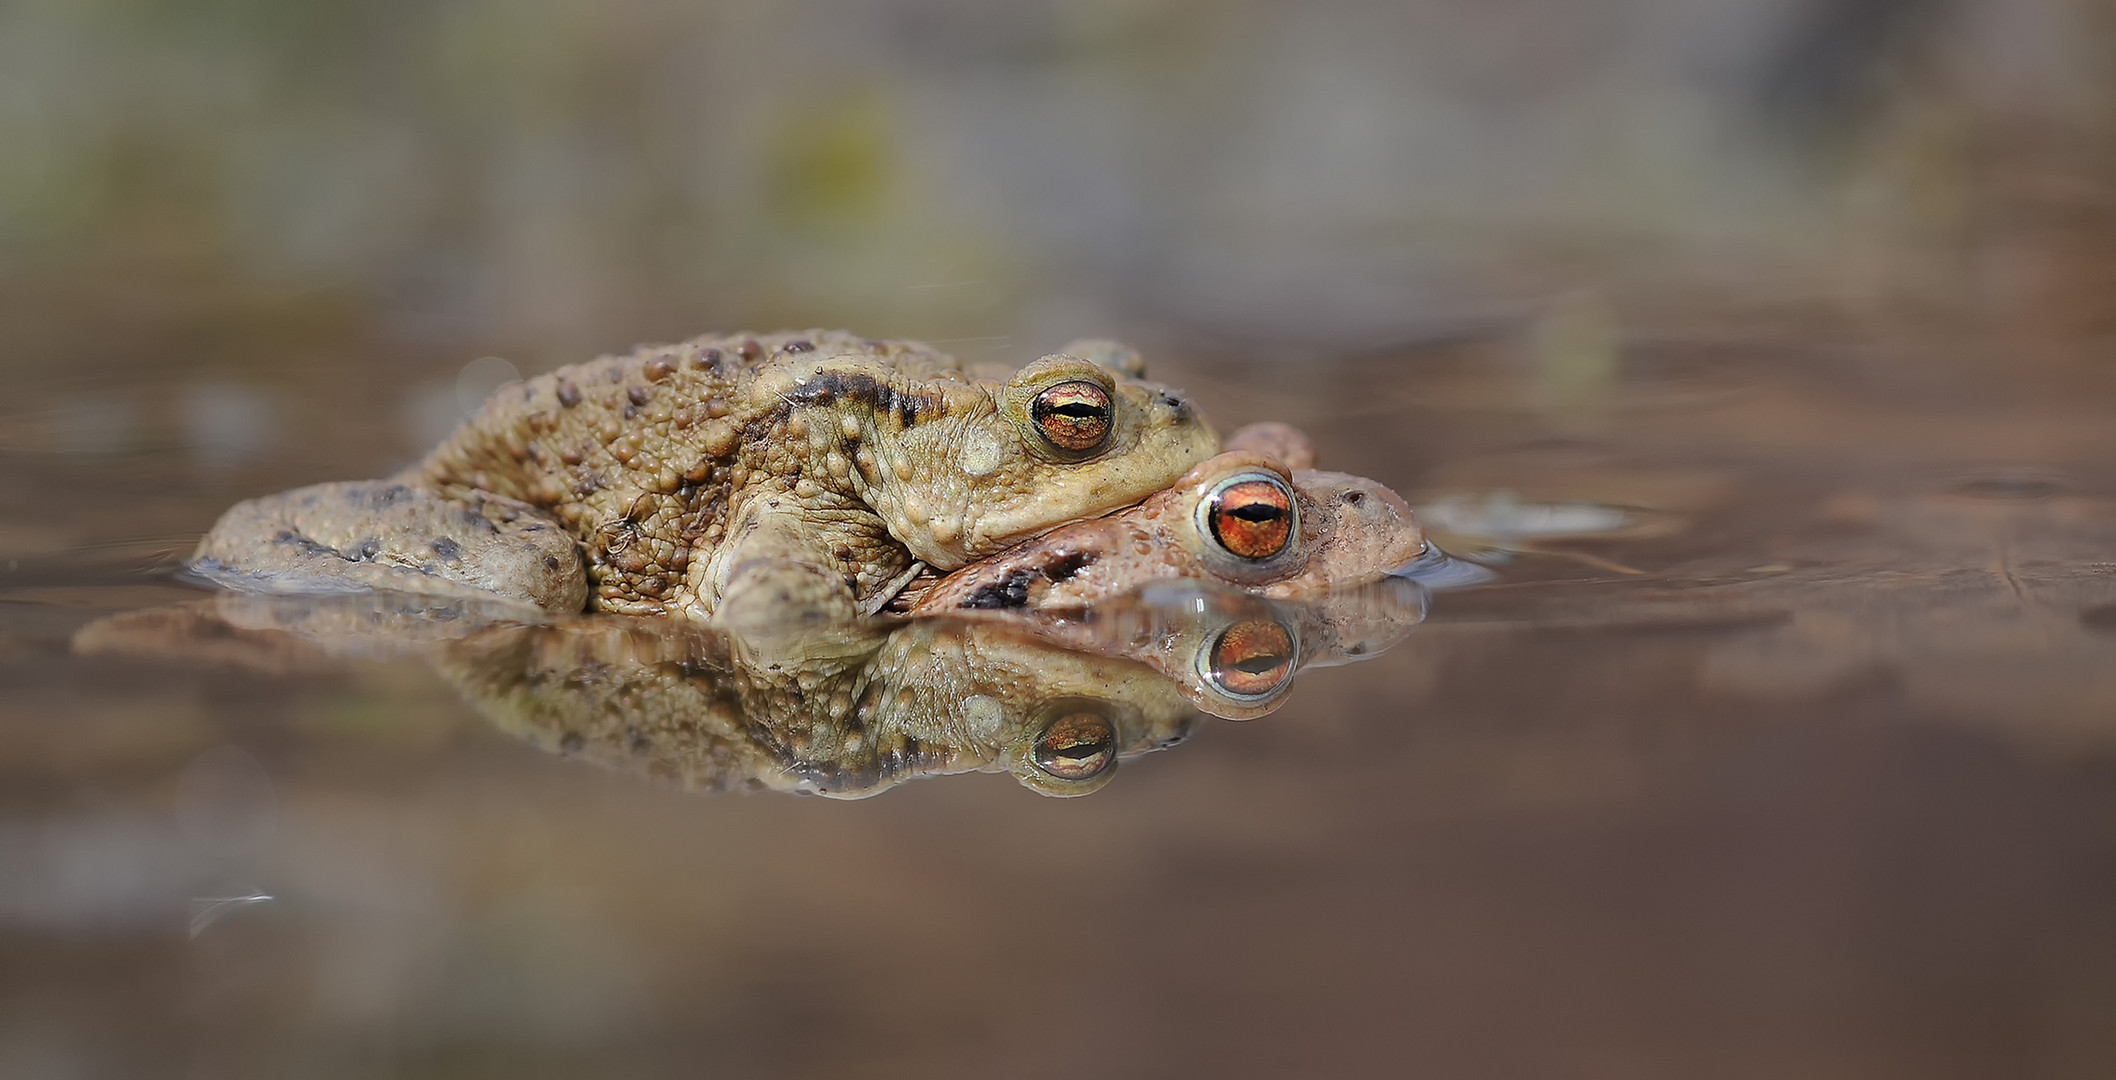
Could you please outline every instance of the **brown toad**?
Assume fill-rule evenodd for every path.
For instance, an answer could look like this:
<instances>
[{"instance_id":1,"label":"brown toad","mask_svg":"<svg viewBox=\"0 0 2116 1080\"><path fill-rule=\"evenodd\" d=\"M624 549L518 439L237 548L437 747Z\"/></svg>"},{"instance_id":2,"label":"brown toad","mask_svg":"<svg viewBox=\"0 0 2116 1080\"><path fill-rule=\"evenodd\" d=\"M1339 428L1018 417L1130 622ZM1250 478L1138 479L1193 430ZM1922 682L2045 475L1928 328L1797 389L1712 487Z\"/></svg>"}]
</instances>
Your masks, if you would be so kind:
<instances>
[{"instance_id":1,"label":"brown toad","mask_svg":"<svg viewBox=\"0 0 2116 1080\"><path fill-rule=\"evenodd\" d=\"M377 589L466 597L500 595L552 610L681 615L756 626L873 613L924 567L947 571L1061 525L1140 501L1218 449L1217 436L1189 403L1166 389L1128 377L1136 361L1103 342L1079 345L1109 366L1067 353L1044 357L1002 382L974 377L950 358L922 344L816 332L705 337L578 364L504 389L422 461L388 481L314 486L236 505L201 542L191 564L204 577L245 588L284 591Z\"/></svg>"},{"instance_id":2,"label":"brown toad","mask_svg":"<svg viewBox=\"0 0 2116 1080\"><path fill-rule=\"evenodd\" d=\"M965 610L1081 608L1161 579L1195 579L1229 586L1280 599L1314 596L1380 579L1426 552L1424 536L1407 504L1378 482L1346 474L1287 468L1276 458L1248 450L1229 450L1198 465L1175 484L1134 507L1106 517L1070 524L944 577L907 603L915 615ZM1245 428L1229 438L1235 445L1274 445L1299 462L1313 459L1294 430L1271 424L1268 440Z\"/></svg>"}]
</instances>

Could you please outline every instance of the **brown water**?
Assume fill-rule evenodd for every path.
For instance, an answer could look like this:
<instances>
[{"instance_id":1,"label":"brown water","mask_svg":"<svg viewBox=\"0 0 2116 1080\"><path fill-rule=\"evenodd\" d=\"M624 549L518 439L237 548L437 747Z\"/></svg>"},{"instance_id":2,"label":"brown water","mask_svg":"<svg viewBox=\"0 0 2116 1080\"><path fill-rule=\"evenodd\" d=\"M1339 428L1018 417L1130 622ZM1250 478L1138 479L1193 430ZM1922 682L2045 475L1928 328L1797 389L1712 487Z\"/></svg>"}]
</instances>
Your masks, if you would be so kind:
<instances>
[{"instance_id":1,"label":"brown water","mask_svg":"<svg viewBox=\"0 0 2116 1080\"><path fill-rule=\"evenodd\" d=\"M109 615L201 598L160 574L233 498L313 480L377 475L408 456L483 374L452 357L379 347L342 323L238 311L214 320L67 327L12 387L0 447L0 1075L856 1075L2099 1076L2116 1065L2116 618L2116 396L2096 377L1797 322L1597 344L1520 325L1353 355L1171 344L1159 373L1193 390L1222 424L1281 417L1315 431L1326 466L1383 478L1457 530L1443 542L1496 562L1495 582L1435 593L1426 620L1379 657L1303 673L1279 709L1248 723L1196 718L1179 744L1131 759L1091 798L1054 801L988 772L932 777L853 802L783 794L706 794L546 750L491 723L424 655L250 663L237 650L81 655L74 635Z\"/></svg>"}]
</instances>

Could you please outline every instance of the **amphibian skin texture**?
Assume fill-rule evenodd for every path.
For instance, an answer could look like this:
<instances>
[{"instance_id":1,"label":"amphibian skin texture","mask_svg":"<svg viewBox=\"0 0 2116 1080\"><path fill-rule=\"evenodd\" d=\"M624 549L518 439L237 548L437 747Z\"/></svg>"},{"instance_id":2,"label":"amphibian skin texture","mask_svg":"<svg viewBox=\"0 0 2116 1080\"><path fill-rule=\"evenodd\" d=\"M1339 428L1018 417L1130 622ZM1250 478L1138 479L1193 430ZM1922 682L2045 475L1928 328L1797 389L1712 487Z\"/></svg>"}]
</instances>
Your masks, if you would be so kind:
<instances>
[{"instance_id":1,"label":"amphibian skin texture","mask_svg":"<svg viewBox=\"0 0 2116 1080\"><path fill-rule=\"evenodd\" d=\"M1021 620L870 620L813 629L793 651L758 657L746 636L703 624L621 616L576 616L522 625L520 607L487 600L446 600L393 593L293 597L224 592L181 604L122 612L83 627L73 641L78 654L241 668L283 677L342 673L347 661L427 664L497 726L548 751L704 791L775 790L859 799L916 777L975 771L1011 773L1026 787L1052 797L1088 794L1109 781L1121 760L1174 745L1191 730L1198 714L1185 698L1197 696L1143 661L1191 669L1162 643L1139 659L1083 628L1087 648L1067 648ZM1168 621L1187 629L1195 619L1172 611ZM1205 633L1170 633L1196 643Z\"/></svg>"},{"instance_id":2,"label":"amphibian skin texture","mask_svg":"<svg viewBox=\"0 0 2116 1080\"><path fill-rule=\"evenodd\" d=\"M675 615L753 625L853 617L876 610L924 566L948 571L1052 528L1138 502L1219 449L1213 430L1182 396L1074 354L1045 356L1003 382L971 377L953 359L917 342L872 340L832 331L703 337L574 365L504 389L421 462L386 482L321 485L239 504L201 541L192 565L205 576L249 588L301 591L383 588L436 595L501 595L552 610ZM1091 343L1094 353L1125 356L1105 343Z\"/></svg>"},{"instance_id":3,"label":"amphibian skin texture","mask_svg":"<svg viewBox=\"0 0 2116 1080\"><path fill-rule=\"evenodd\" d=\"M496 628L445 649L435 667L496 725L547 750L669 780L697 791L776 790L861 799L916 777L975 771L1011 773L1024 786L1046 796L1085 796L1111 781L1121 760L1176 744L1190 732L1197 715L1172 682L1136 660L1072 652L1018 626L927 620L901 624L865 623L860 636L840 639L835 655L760 663L746 655L739 639L705 626L675 634L614 619L565 625Z\"/></svg>"},{"instance_id":4,"label":"amphibian skin texture","mask_svg":"<svg viewBox=\"0 0 2116 1080\"><path fill-rule=\"evenodd\" d=\"M1064 610L1083 607L1160 580L1186 578L1228 586L1278 599L1310 597L1377 580L1418 557L1426 549L1422 531L1402 498L1376 481L1340 473L1288 469L1273 457L1242 449L1216 455L1138 506L1110 516L1071 524L943 578L915 600L914 614L1006 609Z\"/></svg>"}]
</instances>

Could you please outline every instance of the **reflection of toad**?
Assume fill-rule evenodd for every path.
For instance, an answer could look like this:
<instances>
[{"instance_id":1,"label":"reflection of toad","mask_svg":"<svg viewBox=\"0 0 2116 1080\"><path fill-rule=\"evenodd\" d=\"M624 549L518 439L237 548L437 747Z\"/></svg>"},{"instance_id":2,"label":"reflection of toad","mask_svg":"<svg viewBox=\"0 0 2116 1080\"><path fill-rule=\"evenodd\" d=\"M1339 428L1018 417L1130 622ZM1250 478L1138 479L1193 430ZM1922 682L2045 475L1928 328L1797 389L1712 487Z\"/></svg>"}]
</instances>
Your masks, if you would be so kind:
<instances>
[{"instance_id":1,"label":"reflection of toad","mask_svg":"<svg viewBox=\"0 0 2116 1080\"><path fill-rule=\"evenodd\" d=\"M871 623L810 641L809 655L796 662L750 656L739 640L716 630L619 620L495 628L452 646L436 667L496 726L548 750L671 781L696 790L767 789L861 798L917 776L1003 769L1040 794L1067 796L1092 792L1110 780L1120 759L1172 745L1187 735L1197 715L1173 685L1144 665L1129 660L1068 651L1018 626L930 620L890 627Z\"/></svg>"},{"instance_id":2,"label":"reflection of toad","mask_svg":"<svg viewBox=\"0 0 2116 1080\"><path fill-rule=\"evenodd\" d=\"M1427 593L1416 581L1390 577L1297 602L1272 600L1212 582L1186 579L1149 581L1129 593L1082 608L1042 610L1029 617L1010 611L962 611L953 617L1031 626L1042 637L1071 649L1143 662L1170 679L1197 708L1226 719L1246 719L1268 714L1282 705L1298 670L1360 661L1387 651L1425 618Z\"/></svg>"},{"instance_id":3,"label":"reflection of toad","mask_svg":"<svg viewBox=\"0 0 2116 1080\"><path fill-rule=\"evenodd\" d=\"M1170 745L1189 731L1197 710L1233 718L1258 717L1283 705L1297 669L1372 656L1422 617L1422 595L1412 582L1393 580L1316 604L1286 604L1199 583L1112 599L1087 616L1037 621L1012 617L855 623L822 628L759 653L733 633L685 622L621 617L577 618L539 626L510 621L503 606L386 594L296 597L227 593L172 607L123 613L87 626L75 636L76 651L309 671L346 659L428 663L497 726L546 749L705 790L770 789L859 797L922 775L1003 770L1045 795L1084 794L1106 783L1120 759Z\"/></svg>"},{"instance_id":4,"label":"reflection of toad","mask_svg":"<svg viewBox=\"0 0 2116 1080\"><path fill-rule=\"evenodd\" d=\"M1003 382L976 379L927 346L820 332L708 337L578 364L503 390L419 464L386 482L317 485L236 505L198 546L193 567L204 576L256 589L313 592L371 588L465 598L500 595L554 611L677 614L746 626L810 617L840 620L877 609L924 566L948 571L1054 527L1139 501L1218 449L1217 437L1184 398L1132 378L1137 360L1108 344L1082 343L1083 354L1045 357Z\"/></svg>"}]
</instances>

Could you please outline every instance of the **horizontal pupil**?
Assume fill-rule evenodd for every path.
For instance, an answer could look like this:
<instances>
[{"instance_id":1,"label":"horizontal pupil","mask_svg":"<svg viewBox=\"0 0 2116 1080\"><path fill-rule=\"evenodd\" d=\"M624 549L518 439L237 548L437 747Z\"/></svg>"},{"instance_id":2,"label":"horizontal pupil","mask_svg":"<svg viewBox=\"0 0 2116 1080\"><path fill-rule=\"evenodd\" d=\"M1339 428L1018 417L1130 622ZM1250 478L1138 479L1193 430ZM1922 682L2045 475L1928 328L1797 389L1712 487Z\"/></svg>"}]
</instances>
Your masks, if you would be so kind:
<instances>
[{"instance_id":1,"label":"horizontal pupil","mask_svg":"<svg viewBox=\"0 0 2116 1080\"><path fill-rule=\"evenodd\" d=\"M1262 674L1283 666L1287 661L1287 657L1267 653L1235 662L1232 666L1238 670L1248 674Z\"/></svg>"},{"instance_id":2,"label":"horizontal pupil","mask_svg":"<svg viewBox=\"0 0 2116 1080\"><path fill-rule=\"evenodd\" d=\"M1054 414L1074 419L1095 419L1102 416L1103 410L1098 406L1087 403L1067 403L1052 407L1048 410L1048 414Z\"/></svg>"},{"instance_id":3,"label":"horizontal pupil","mask_svg":"<svg viewBox=\"0 0 2116 1080\"><path fill-rule=\"evenodd\" d=\"M1248 522L1259 522L1274 521L1283 517L1285 513L1284 509L1270 504L1260 502L1247 504L1226 510L1229 515Z\"/></svg>"}]
</instances>

